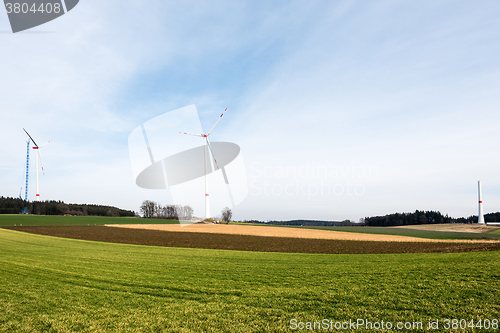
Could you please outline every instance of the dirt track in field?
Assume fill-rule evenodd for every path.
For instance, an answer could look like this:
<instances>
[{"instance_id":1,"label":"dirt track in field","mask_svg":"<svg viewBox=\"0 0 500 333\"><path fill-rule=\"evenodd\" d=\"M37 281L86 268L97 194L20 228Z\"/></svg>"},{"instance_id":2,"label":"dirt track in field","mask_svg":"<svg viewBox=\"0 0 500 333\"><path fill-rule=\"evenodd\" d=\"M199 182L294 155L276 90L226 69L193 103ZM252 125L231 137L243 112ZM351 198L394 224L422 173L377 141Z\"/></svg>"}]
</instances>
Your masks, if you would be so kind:
<instances>
[{"instance_id":1,"label":"dirt track in field","mask_svg":"<svg viewBox=\"0 0 500 333\"><path fill-rule=\"evenodd\" d=\"M394 242L418 242L455 243L472 243L499 242L488 240L455 240L427 239L412 237L391 235L369 234L324 230L281 227L261 226L232 225L220 224L195 224L184 226L177 224L129 224L125 225L105 225L109 227L129 228L136 229L157 230L179 232L211 233L220 234L244 235L274 237L300 238L313 239L342 240L367 241Z\"/></svg>"}]
</instances>

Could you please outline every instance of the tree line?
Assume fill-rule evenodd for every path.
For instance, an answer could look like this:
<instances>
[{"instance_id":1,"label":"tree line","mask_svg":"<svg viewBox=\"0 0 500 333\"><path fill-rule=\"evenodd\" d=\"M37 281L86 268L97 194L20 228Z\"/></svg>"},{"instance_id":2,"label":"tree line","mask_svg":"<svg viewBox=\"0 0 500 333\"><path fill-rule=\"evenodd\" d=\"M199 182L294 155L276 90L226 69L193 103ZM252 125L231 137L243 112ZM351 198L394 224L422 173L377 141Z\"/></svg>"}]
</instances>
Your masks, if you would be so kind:
<instances>
[{"instance_id":1,"label":"tree line","mask_svg":"<svg viewBox=\"0 0 500 333\"><path fill-rule=\"evenodd\" d=\"M30 202L17 198L4 197L0 197L0 214L21 214L25 206L28 214L43 215L61 215L65 214L87 216L94 216L133 217L136 215L134 211L125 210L110 206L87 204L67 204L62 201L49 200L37 202L39 201Z\"/></svg>"},{"instance_id":2,"label":"tree line","mask_svg":"<svg viewBox=\"0 0 500 333\"><path fill-rule=\"evenodd\" d=\"M467 217L452 218L447 215L444 215L438 211L421 211L417 210L412 213L395 213L382 216L366 217L364 219L365 225L370 226L394 226L409 225L430 224L453 223L478 223L478 216L475 215ZM500 212L495 213L489 213L484 215L485 221L486 223L491 222L500 222Z\"/></svg>"},{"instance_id":3,"label":"tree line","mask_svg":"<svg viewBox=\"0 0 500 333\"><path fill-rule=\"evenodd\" d=\"M140 211L144 218L157 218L161 219L184 220L191 220L193 216L193 208L187 205L183 206L179 205L167 205L163 206L156 202L150 200L146 200L141 204Z\"/></svg>"},{"instance_id":4,"label":"tree line","mask_svg":"<svg viewBox=\"0 0 500 333\"><path fill-rule=\"evenodd\" d=\"M269 221L249 220L239 221L246 223L256 223L276 225L305 226L390 226L412 225L425 224L459 223L478 223L478 216L472 215L474 216L454 218L444 215L438 211L421 211L417 210L412 213L399 213L389 214L382 216L377 216L361 218L358 223L349 220L339 221L305 220L300 220L278 221L273 220ZM485 221L486 223L493 222L500 222L500 212L490 213L484 215Z\"/></svg>"},{"instance_id":5,"label":"tree line","mask_svg":"<svg viewBox=\"0 0 500 333\"><path fill-rule=\"evenodd\" d=\"M179 205L167 205L163 206L155 201L148 200L144 200L140 207L140 211L143 218L156 218L161 219L184 220L192 220L193 216L193 207L186 205L185 206ZM232 211L228 207L224 207L221 212L222 220L228 224L232 217Z\"/></svg>"},{"instance_id":6,"label":"tree line","mask_svg":"<svg viewBox=\"0 0 500 333\"><path fill-rule=\"evenodd\" d=\"M273 220L264 222L256 220L245 220L241 222L248 223L256 223L276 225L302 226L359 226L359 223L356 223L349 220L339 221L333 221L311 220L299 220L279 221Z\"/></svg>"}]
</instances>

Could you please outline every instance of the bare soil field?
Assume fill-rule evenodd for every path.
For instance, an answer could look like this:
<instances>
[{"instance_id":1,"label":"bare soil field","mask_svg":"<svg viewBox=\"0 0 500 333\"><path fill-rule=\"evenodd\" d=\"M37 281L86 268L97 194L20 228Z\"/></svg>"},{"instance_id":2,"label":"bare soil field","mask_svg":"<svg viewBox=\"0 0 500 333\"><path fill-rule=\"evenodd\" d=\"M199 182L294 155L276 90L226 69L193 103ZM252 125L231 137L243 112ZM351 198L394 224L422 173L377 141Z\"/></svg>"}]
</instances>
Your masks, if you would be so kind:
<instances>
[{"instance_id":1,"label":"bare soil field","mask_svg":"<svg viewBox=\"0 0 500 333\"><path fill-rule=\"evenodd\" d=\"M446 224L435 224L417 225L413 225L390 227L393 228L400 228L421 230L440 231L457 232L480 233L485 233L500 230L500 226L490 226L486 225L470 224L448 223Z\"/></svg>"},{"instance_id":2,"label":"bare soil field","mask_svg":"<svg viewBox=\"0 0 500 333\"><path fill-rule=\"evenodd\" d=\"M108 227L113 227L139 229L169 231L174 232L209 233L222 234L245 235L273 237L302 238L313 239L343 240L366 241L395 242L421 242L472 243L496 242L487 240L455 240L425 239L421 238L404 236L360 233L333 231L328 230L306 229L279 227L263 226L230 225L222 224L195 224L184 226L177 224L170 224L166 225L156 224L128 224L118 225L105 225Z\"/></svg>"},{"instance_id":3,"label":"bare soil field","mask_svg":"<svg viewBox=\"0 0 500 333\"><path fill-rule=\"evenodd\" d=\"M167 231L121 228L114 228L102 226L6 226L2 228L44 235L94 241L157 246L250 251L300 253L345 254L377 254L400 253L442 253L461 252L494 251L500 250L500 242L466 242L446 242L360 241L333 239L323 239L259 236L232 234L174 231Z\"/></svg>"}]
</instances>

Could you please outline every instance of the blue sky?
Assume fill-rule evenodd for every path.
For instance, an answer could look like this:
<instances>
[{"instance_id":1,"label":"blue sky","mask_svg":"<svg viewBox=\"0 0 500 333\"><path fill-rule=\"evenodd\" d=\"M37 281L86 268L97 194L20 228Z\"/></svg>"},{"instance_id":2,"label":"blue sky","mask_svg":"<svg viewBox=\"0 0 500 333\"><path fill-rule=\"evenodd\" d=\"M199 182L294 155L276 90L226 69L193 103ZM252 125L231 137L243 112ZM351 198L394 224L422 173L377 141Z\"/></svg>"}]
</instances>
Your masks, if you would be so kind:
<instances>
[{"instance_id":1,"label":"blue sky","mask_svg":"<svg viewBox=\"0 0 500 333\"><path fill-rule=\"evenodd\" d=\"M105 204L136 210L145 198L168 204L169 197L165 192L141 189L135 185L128 150L128 136L135 127L168 111L195 103L204 129L208 130L225 107L229 109L211 139L240 144L247 172L249 193L245 201L233 209L236 219L292 219L297 218L339 220L397 212L433 209L454 216L467 216L477 213L477 180L482 179L485 211L500 211L499 141L500 101L500 4L495 1L384 1L374 2L336 1L227 2L105 1L82 0L75 9L58 19L25 32L12 35L6 13L0 10L0 141L0 196L17 196L22 185L26 142L23 126L40 142L54 140L41 151L46 172L40 183L42 199Z\"/></svg>"}]
</instances>

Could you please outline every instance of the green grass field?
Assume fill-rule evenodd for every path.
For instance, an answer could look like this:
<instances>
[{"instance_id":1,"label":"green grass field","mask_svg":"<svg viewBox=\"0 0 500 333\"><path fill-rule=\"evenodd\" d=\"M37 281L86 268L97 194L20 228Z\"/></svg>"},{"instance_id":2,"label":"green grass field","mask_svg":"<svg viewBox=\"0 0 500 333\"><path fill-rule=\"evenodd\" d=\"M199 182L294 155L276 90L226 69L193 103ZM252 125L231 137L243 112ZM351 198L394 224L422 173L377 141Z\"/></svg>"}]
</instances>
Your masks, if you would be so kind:
<instances>
[{"instance_id":1,"label":"green grass field","mask_svg":"<svg viewBox=\"0 0 500 333\"><path fill-rule=\"evenodd\" d=\"M93 225L116 224L140 224L144 223L151 224L164 224L179 223L179 220L151 219L144 219L132 217L111 217L89 216L66 216L52 215L48 216L36 215L6 214L0 214L0 226L7 226L22 225L26 226L47 225Z\"/></svg>"},{"instance_id":2,"label":"green grass field","mask_svg":"<svg viewBox=\"0 0 500 333\"><path fill-rule=\"evenodd\" d=\"M72 332L76 331L184 332L289 332L292 318L302 322L312 322L324 319L339 321L362 319L381 322L420 322L427 326L427 319L497 319L500 312L500 271L498 251L442 254L418 254L344 255L272 253L176 248L106 243L51 237L0 229L0 332ZM482 330L442 330L438 331L478 332Z\"/></svg>"}]
</instances>

